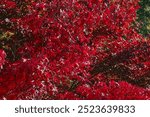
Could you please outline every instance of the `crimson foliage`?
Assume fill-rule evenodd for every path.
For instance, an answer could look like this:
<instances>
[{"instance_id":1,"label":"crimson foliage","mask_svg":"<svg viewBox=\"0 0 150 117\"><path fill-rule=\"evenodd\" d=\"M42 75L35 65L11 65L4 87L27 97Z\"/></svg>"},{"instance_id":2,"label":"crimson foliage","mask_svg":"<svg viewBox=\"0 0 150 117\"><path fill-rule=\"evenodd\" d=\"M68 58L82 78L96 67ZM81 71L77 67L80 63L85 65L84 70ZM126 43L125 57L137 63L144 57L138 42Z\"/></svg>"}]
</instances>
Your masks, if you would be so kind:
<instances>
[{"instance_id":1,"label":"crimson foliage","mask_svg":"<svg viewBox=\"0 0 150 117\"><path fill-rule=\"evenodd\" d=\"M150 45L149 40L145 40L140 34L138 34L135 22L136 18L136 10L138 10L139 6L138 4L139 0L62 0L64 1L56 0L4 0L0 2L0 63L0 98L3 99L150 99L150 92L149 88L150 84Z\"/></svg>"}]
</instances>

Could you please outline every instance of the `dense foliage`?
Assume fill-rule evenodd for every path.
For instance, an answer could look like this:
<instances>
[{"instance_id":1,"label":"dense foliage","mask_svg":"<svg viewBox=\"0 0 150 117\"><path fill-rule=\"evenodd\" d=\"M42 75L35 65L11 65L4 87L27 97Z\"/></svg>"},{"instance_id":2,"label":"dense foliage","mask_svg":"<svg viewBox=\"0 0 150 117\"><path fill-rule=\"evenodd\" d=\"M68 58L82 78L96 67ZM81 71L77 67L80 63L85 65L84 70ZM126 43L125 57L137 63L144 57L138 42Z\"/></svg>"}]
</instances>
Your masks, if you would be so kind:
<instances>
[{"instance_id":1,"label":"dense foliage","mask_svg":"<svg viewBox=\"0 0 150 117\"><path fill-rule=\"evenodd\" d=\"M140 8L137 12L138 16L137 22L138 21L140 25L139 26L139 30L140 28L139 32L144 35L144 36L149 38L150 36L150 1L148 0L140 0L139 5L140 3Z\"/></svg>"},{"instance_id":2,"label":"dense foliage","mask_svg":"<svg viewBox=\"0 0 150 117\"><path fill-rule=\"evenodd\" d=\"M2 0L0 3L0 99L150 99L150 44L149 40L145 40L141 35L137 33L137 27L134 23L136 19L136 12L139 7L138 0L59 0Z\"/></svg>"}]
</instances>

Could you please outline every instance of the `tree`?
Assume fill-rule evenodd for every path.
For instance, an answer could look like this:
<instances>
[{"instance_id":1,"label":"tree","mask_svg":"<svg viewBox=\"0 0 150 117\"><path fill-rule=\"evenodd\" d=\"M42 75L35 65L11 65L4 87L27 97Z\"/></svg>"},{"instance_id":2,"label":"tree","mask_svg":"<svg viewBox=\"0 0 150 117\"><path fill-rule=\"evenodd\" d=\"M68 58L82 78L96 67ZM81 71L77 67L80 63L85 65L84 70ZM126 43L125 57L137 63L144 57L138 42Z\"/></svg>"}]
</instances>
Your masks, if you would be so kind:
<instances>
[{"instance_id":1,"label":"tree","mask_svg":"<svg viewBox=\"0 0 150 117\"><path fill-rule=\"evenodd\" d=\"M137 12L138 13L138 17L137 21L141 23L139 23L140 25L139 30L140 28L139 32L144 35L144 36L149 38L150 32L150 1L148 0L140 0L140 3L139 3L141 7L140 8Z\"/></svg>"},{"instance_id":2,"label":"tree","mask_svg":"<svg viewBox=\"0 0 150 117\"><path fill-rule=\"evenodd\" d=\"M136 18L136 12L139 7L138 3L140 0L113 0L109 1L105 0L66 0L62 1L58 0L4 0L0 2L1 6L0 29L1 40L0 44L1 50L0 57L5 58L6 57L0 65L3 66L0 72L0 98L3 99L150 99L150 92L148 88L150 75L150 45L149 40L145 40L141 35L137 33L136 26L132 24L134 23Z\"/></svg>"}]
</instances>

